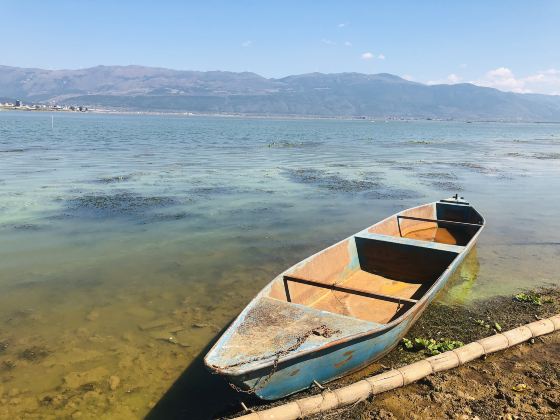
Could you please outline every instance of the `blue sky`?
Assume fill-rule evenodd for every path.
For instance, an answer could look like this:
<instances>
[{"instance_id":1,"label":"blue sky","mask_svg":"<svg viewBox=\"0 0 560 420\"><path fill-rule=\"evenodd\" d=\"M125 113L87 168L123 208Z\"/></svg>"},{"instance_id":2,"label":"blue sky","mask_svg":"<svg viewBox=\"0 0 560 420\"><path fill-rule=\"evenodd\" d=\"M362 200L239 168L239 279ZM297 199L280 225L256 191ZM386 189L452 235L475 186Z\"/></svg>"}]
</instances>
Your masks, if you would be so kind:
<instances>
[{"instance_id":1,"label":"blue sky","mask_svg":"<svg viewBox=\"0 0 560 420\"><path fill-rule=\"evenodd\" d=\"M560 1L354 1L206 1L202 2L146 1L24 1L0 0L3 37L0 47L0 64L54 69L91 67L97 65L132 64L194 70L252 71L267 77L276 77L309 72L357 72L372 73L387 72L425 83L445 83L470 82L520 92L560 93Z\"/></svg>"}]
</instances>

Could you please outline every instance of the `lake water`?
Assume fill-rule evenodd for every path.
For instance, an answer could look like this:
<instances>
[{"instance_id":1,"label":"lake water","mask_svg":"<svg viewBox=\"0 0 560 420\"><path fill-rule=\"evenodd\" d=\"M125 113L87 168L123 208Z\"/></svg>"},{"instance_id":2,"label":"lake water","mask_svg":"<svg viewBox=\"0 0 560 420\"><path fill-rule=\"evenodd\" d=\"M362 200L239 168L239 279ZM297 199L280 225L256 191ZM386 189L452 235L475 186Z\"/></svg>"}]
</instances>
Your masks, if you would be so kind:
<instances>
[{"instance_id":1,"label":"lake water","mask_svg":"<svg viewBox=\"0 0 560 420\"><path fill-rule=\"evenodd\" d=\"M477 247L439 298L445 303L467 305L475 299L558 282L560 259L560 124L295 120L55 113L53 128L50 113L0 112L0 417L151 418L195 418L215 415L240 397L201 368L200 357L217 334L272 277L299 260L399 210L459 193L473 203L488 223Z\"/></svg>"}]
</instances>

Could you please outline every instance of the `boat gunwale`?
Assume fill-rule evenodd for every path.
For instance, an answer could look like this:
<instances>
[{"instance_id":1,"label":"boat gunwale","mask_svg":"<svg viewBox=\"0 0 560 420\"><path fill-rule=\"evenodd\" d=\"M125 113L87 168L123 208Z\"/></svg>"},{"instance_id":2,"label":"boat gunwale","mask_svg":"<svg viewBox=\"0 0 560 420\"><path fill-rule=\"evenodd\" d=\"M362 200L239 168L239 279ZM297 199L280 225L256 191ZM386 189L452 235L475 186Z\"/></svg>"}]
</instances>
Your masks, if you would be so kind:
<instances>
[{"instance_id":1,"label":"boat gunwale","mask_svg":"<svg viewBox=\"0 0 560 420\"><path fill-rule=\"evenodd\" d=\"M431 205L437 205L441 200L404 209L385 218L364 229L349 236L309 256L303 260L291 266L275 277L261 289L261 290L246 306L207 353L203 360L206 366L218 373L228 376L240 376L275 365L275 360L271 358L250 362L244 365L232 366L219 366L209 363L209 357L216 349L226 334L235 331L248 312L264 294L268 292L276 280L281 278L294 268L309 261L327 250L353 238L360 233L368 230L404 212ZM451 262L421 298L399 317L386 324L380 324L379 328L371 329L328 342L319 347L293 352L276 361L279 364L349 342L388 331L403 322L406 318L415 313L414 308L421 308L428 299L432 297L433 291L442 282L460 256L468 254L476 242L486 223L484 217L469 204L444 202L447 204L468 206L477 212L481 219L480 227L461 251L457 253ZM338 314L338 315L354 320L359 318Z\"/></svg>"}]
</instances>

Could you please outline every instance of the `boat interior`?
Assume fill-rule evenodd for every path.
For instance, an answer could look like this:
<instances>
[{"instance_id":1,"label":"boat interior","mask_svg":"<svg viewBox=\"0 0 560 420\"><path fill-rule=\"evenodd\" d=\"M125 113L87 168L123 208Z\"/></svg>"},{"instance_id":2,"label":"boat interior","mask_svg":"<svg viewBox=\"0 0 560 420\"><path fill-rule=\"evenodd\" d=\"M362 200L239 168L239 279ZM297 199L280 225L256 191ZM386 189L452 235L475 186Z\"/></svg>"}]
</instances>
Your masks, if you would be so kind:
<instances>
[{"instance_id":1,"label":"boat interior","mask_svg":"<svg viewBox=\"0 0 560 420\"><path fill-rule=\"evenodd\" d=\"M206 357L207 365L235 371L275 358L279 349L298 343L297 351L302 352L321 347L326 343L374 329L392 321L411 309L425 294L482 227L483 219L468 203L455 204L442 201L406 210L388 218L304 260L273 280L252 303Z\"/></svg>"},{"instance_id":2,"label":"boat interior","mask_svg":"<svg viewBox=\"0 0 560 420\"><path fill-rule=\"evenodd\" d=\"M386 324L397 318L413 307L431 287L484 224L482 218L470 205L449 203L443 201L409 209L390 217L296 265L274 281L266 297L281 301L295 303L318 310L380 324Z\"/></svg>"}]
</instances>

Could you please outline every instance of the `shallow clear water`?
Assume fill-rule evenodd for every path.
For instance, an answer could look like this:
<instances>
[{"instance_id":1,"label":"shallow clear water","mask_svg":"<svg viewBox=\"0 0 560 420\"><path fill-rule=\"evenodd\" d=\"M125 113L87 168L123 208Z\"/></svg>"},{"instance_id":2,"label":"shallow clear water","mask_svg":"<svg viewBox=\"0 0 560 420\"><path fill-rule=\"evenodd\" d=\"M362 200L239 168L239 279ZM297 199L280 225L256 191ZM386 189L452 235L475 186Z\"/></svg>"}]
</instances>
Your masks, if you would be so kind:
<instances>
[{"instance_id":1,"label":"shallow clear water","mask_svg":"<svg viewBox=\"0 0 560 420\"><path fill-rule=\"evenodd\" d=\"M278 120L160 116L55 114L51 129L51 114L0 112L0 417L21 415L129 418L178 414L165 409L181 397L184 417L208 415L219 408L206 409L210 379L192 362L262 286L276 274L305 257L401 209L460 193L472 202L488 222L477 247L439 298L448 303L467 304L475 298L511 293L521 288L558 282L560 246L558 209L560 198L560 125L439 122L380 122L324 120ZM198 400L183 394L199 388ZM175 388L169 389L186 368Z\"/></svg>"}]
</instances>

